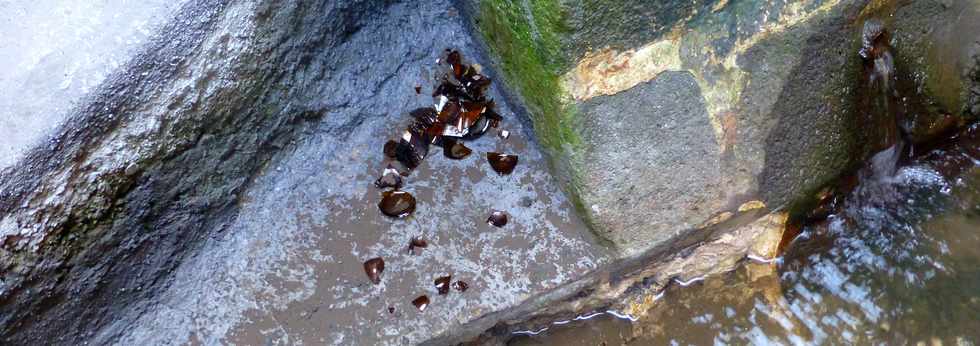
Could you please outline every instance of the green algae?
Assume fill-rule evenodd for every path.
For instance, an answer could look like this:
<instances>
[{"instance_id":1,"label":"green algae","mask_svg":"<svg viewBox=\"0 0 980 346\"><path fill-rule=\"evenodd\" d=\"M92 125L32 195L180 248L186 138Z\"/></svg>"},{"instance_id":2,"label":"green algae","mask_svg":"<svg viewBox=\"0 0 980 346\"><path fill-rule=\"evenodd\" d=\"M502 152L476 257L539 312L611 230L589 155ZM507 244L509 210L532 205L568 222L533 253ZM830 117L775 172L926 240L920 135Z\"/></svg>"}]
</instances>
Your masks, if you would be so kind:
<instances>
[{"instance_id":1,"label":"green algae","mask_svg":"<svg viewBox=\"0 0 980 346\"><path fill-rule=\"evenodd\" d=\"M561 6L558 2L541 0L491 0L480 2L479 17L477 25L491 52L498 59L507 84L518 92L528 109L537 140L549 155L550 162L580 215L587 216L580 196L581 176L576 163L581 162L583 150L577 106L568 99L568 94L560 84L560 76L569 65L561 37L570 31L565 24Z\"/></svg>"}]
</instances>

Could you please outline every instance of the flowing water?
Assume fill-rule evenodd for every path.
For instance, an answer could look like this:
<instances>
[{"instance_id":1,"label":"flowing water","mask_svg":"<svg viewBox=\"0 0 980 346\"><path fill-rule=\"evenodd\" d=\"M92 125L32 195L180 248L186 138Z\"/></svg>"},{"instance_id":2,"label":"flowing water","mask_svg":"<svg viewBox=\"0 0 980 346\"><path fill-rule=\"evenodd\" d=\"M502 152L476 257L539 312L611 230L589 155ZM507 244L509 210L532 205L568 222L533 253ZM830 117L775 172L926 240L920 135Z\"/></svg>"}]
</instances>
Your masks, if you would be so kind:
<instances>
[{"instance_id":1,"label":"flowing water","mask_svg":"<svg viewBox=\"0 0 980 346\"><path fill-rule=\"evenodd\" d=\"M671 288L651 310L634 324L607 314L553 328L537 336L517 336L509 342L515 345L557 344L569 345L630 344L784 344L841 343L974 345L980 342L980 136L977 124L954 139L957 144L934 150L899 168L893 176L877 179L867 168L850 194L842 197L828 217L806 223L778 264L749 263L727 276L711 278L695 286Z\"/></svg>"},{"instance_id":2,"label":"flowing water","mask_svg":"<svg viewBox=\"0 0 980 346\"><path fill-rule=\"evenodd\" d=\"M915 94L901 84L910 80L895 76L887 32L880 21L868 20L863 31L868 90L866 107L870 144L877 152L855 176L842 179L837 195L811 213L780 259L772 263L749 263L732 272L685 287L676 284L665 291L654 306L640 317L588 314L570 322L556 322L548 329L524 333L509 340L512 345L560 344L565 345L792 344L875 344L974 345L980 342L980 124L973 125L938 145L912 144L905 122L920 111L900 96Z\"/></svg>"}]
</instances>

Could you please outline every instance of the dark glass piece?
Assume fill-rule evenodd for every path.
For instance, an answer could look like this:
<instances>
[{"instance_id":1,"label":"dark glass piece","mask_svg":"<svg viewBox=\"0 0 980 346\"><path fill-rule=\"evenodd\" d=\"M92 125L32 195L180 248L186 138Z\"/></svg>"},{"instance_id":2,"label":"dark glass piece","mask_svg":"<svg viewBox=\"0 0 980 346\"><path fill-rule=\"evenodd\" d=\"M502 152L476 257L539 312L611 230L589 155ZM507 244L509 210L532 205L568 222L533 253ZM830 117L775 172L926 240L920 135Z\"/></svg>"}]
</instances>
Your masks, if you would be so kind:
<instances>
[{"instance_id":1,"label":"dark glass piece","mask_svg":"<svg viewBox=\"0 0 980 346\"><path fill-rule=\"evenodd\" d=\"M429 299L426 295L422 295L413 300L412 303L420 312L423 312L428 306L430 302Z\"/></svg>"},{"instance_id":2,"label":"dark glass piece","mask_svg":"<svg viewBox=\"0 0 980 346\"><path fill-rule=\"evenodd\" d=\"M416 205L416 200L410 193L403 191L392 190L394 191L384 191L382 194L383 198L378 204L379 209L387 216L398 218L402 218L407 216L414 212Z\"/></svg>"},{"instance_id":3,"label":"dark glass piece","mask_svg":"<svg viewBox=\"0 0 980 346\"><path fill-rule=\"evenodd\" d=\"M442 127L438 119L436 111L431 108L419 108L408 113L412 116L413 121L408 130L411 133L423 133L429 137L441 134L441 130L433 128Z\"/></svg>"},{"instance_id":4,"label":"dark glass piece","mask_svg":"<svg viewBox=\"0 0 980 346\"><path fill-rule=\"evenodd\" d=\"M488 106L485 112L484 111L483 117L487 118L490 123L490 127L496 128L503 119L501 115L500 115L494 110L492 106Z\"/></svg>"},{"instance_id":5,"label":"dark glass piece","mask_svg":"<svg viewBox=\"0 0 980 346\"><path fill-rule=\"evenodd\" d=\"M502 175L507 175L512 173L518 162L518 155L512 155L504 154L493 152L488 152L487 157L488 161L494 170L498 173Z\"/></svg>"},{"instance_id":6,"label":"dark glass piece","mask_svg":"<svg viewBox=\"0 0 980 346\"><path fill-rule=\"evenodd\" d=\"M487 130L490 126L490 119L481 116L469 129L468 133L461 139L467 140L471 140L476 139L482 136Z\"/></svg>"},{"instance_id":7,"label":"dark glass piece","mask_svg":"<svg viewBox=\"0 0 980 346\"><path fill-rule=\"evenodd\" d=\"M395 152L398 142L397 142L393 140L388 140L385 144L383 148L384 155L389 158L395 159Z\"/></svg>"},{"instance_id":8,"label":"dark glass piece","mask_svg":"<svg viewBox=\"0 0 980 346\"><path fill-rule=\"evenodd\" d=\"M465 146L464 144L457 140L452 138L443 138L443 152L446 157L457 160L462 159L466 157L472 153L472 150Z\"/></svg>"},{"instance_id":9,"label":"dark glass piece","mask_svg":"<svg viewBox=\"0 0 980 346\"><path fill-rule=\"evenodd\" d=\"M460 129L468 129L476 123L486 108L484 104L476 102L462 102L462 110L458 118L454 122L455 126Z\"/></svg>"},{"instance_id":10,"label":"dark glass piece","mask_svg":"<svg viewBox=\"0 0 980 346\"><path fill-rule=\"evenodd\" d=\"M462 77L464 67L462 63L462 59L461 55L458 51L454 50L449 53L447 58L447 62L453 69L454 75L457 79Z\"/></svg>"},{"instance_id":11,"label":"dark glass piece","mask_svg":"<svg viewBox=\"0 0 980 346\"><path fill-rule=\"evenodd\" d=\"M460 292L465 292L468 288L469 287L467 283L463 281L457 281L452 284L453 288Z\"/></svg>"},{"instance_id":12,"label":"dark glass piece","mask_svg":"<svg viewBox=\"0 0 980 346\"><path fill-rule=\"evenodd\" d=\"M411 172L412 171L399 161L393 161L389 163L388 167L393 169L397 171L400 176L407 177Z\"/></svg>"},{"instance_id":13,"label":"dark glass piece","mask_svg":"<svg viewBox=\"0 0 980 346\"><path fill-rule=\"evenodd\" d=\"M448 101L443 107L441 111L438 115L437 120L442 123L448 123L453 122L459 117L461 110L459 103L455 101Z\"/></svg>"},{"instance_id":14,"label":"dark glass piece","mask_svg":"<svg viewBox=\"0 0 980 346\"><path fill-rule=\"evenodd\" d=\"M437 96L441 95L453 100L465 99L469 98L462 87L450 82L451 77L446 77L440 85L436 87L433 93L433 96Z\"/></svg>"},{"instance_id":15,"label":"dark glass piece","mask_svg":"<svg viewBox=\"0 0 980 346\"><path fill-rule=\"evenodd\" d=\"M430 140L429 136L423 132L417 131L405 131L402 136L396 147L395 153L396 159L410 169L413 169L418 166L428 153L428 148Z\"/></svg>"},{"instance_id":16,"label":"dark glass piece","mask_svg":"<svg viewBox=\"0 0 980 346\"><path fill-rule=\"evenodd\" d=\"M426 240L420 237L413 237L410 241L408 248L409 253L413 253L414 249L417 248L426 248L428 245Z\"/></svg>"},{"instance_id":17,"label":"dark glass piece","mask_svg":"<svg viewBox=\"0 0 980 346\"><path fill-rule=\"evenodd\" d=\"M421 94L421 86L415 86L415 90L416 94Z\"/></svg>"},{"instance_id":18,"label":"dark glass piece","mask_svg":"<svg viewBox=\"0 0 980 346\"><path fill-rule=\"evenodd\" d=\"M475 68L470 67L464 74L461 80L461 82L469 95L473 99L482 99L485 91L491 83L491 79L478 73Z\"/></svg>"},{"instance_id":19,"label":"dark glass piece","mask_svg":"<svg viewBox=\"0 0 980 346\"><path fill-rule=\"evenodd\" d=\"M381 280L380 278L382 273L384 270L384 262L381 257L377 257L368 260L363 264L365 272L373 284L379 284Z\"/></svg>"},{"instance_id":20,"label":"dark glass piece","mask_svg":"<svg viewBox=\"0 0 980 346\"><path fill-rule=\"evenodd\" d=\"M489 217L488 216L487 223L490 225L498 227L502 227L506 225L508 221L508 217L507 214L501 211L493 211Z\"/></svg>"},{"instance_id":21,"label":"dark glass piece","mask_svg":"<svg viewBox=\"0 0 980 346\"><path fill-rule=\"evenodd\" d=\"M394 314L395 310L395 308L390 306L389 306L387 310L388 310L389 314Z\"/></svg>"},{"instance_id":22,"label":"dark glass piece","mask_svg":"<svg viewBox=\"0 0 980 346\"><path fill-rule=\"evenodd\" d=\"M409 112L410 116L417 120L434 121L437 117L436 111L434 109L427 107L422 107L413 110Z\"/></svg>"},{"instance_id":23,"label":"dark glass piece","mask_svg":"<svg viewBox=\"0 0 980 346\"><path fill-rule=\"evenodd\" d=\"M375 181L375 186L381 189L386 188L390 188L399 189L402 185L402 179L398 171L390 165L383 172L381 177Z\"/></svg>"},{"instance_id":24,"label":"dark glass piece","mask_svg":"<svg viewBox=\"0 0 980 346\"><path fill-rule=\"evenodd\" d=\"M437 290L439 295L447 295L450 289L451 276L446 276L440 277L434 280L434 284Z\"/></svg>"}]
</instances>

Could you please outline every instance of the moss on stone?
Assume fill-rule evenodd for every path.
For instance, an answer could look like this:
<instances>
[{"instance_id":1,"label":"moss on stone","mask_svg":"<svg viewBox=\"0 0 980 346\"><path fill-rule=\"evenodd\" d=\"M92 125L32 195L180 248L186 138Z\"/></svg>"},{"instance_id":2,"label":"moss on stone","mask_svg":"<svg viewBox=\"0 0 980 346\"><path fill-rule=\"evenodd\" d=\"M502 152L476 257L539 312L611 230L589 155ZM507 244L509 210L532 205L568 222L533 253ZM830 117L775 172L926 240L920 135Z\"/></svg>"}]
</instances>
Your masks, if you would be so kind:
<instances>
[{"instance_id":1,"label":"moss on stone","mask_svg":"<svg viewBox=\"0 0 980 346\"><path fill-rule=\"evenodd\" d=\"M563 52L562 35L568 33L561 6L558 2L542 0L517 1L513 0L486 0L479 3L478 27L490 50L497 58L508 85L519 93L528 109L537 140L549 155L551 163L576 208L580 211L580 215L586 215L578 189L581 177L575 169L576 162L580 162L583 142L579 133L578 110L568 97L560 82L560 76L568 65L567 55Z\"/></svg>"},{"instance_id":2,"label":"moss on stone","mask_svg":"<svg viewBox=\"0 0 980 346\"><path fill-rule=\"evenodd\" d=\"M570 129L569 125L573 119L571 107L563 101L559 75L566 62L560 52L561 46L558 34L562 30L559 9L554 2L534 0L528 8L511 0L482 1L479 27L491 50L500 60L502 70L510 85L518 90L529 108L538 138L549 150L559 150L564 144L577 144L580 140Z\"/></svg>"}]
</instances>

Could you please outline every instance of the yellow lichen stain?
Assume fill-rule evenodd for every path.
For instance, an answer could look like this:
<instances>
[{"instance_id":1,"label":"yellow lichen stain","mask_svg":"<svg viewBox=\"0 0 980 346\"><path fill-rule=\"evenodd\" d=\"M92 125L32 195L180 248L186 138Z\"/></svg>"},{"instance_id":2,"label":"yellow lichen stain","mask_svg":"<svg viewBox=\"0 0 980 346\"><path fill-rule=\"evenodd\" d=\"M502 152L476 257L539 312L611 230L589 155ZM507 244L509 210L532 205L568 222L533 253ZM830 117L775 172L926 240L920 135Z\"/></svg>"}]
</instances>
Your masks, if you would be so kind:
<instances>
[{"instance_id":1,"label":"yellow lichen stain","mask_svg":"<svg viewBox=\"0 0 980 346\"><path fill-rule=\"evenodd\" d=\"M612 95L631 88L636 85L651 79L650 75L658 75L663 71L679 69L681 65L678 41L668 39L649 44L637 50L630 50L619 52L612 49L606 49L590 53L583 57L573 69L563 77L563 83L574 99L580 101L584 101L600 95Z\"/></svg>"},{"instance_id":2,"label":"yellow lichen stain","mask_svg":"<svg viewBox=\"0 0 980 346\"><path fill-rule=\"evenodd\" d=\"M765 208L766 206L764 202L756 200L752 200L744 203L739 206L738 211L740 212L744 212L756 209Z\"/></svg>"},{"instance_id":3,"label":"yellow lichen stain","mask_svg":"<svg viewBox=\"0 0 980 346\"><path fill-rule=\"evenodd\" d=\"M723 115L732 113L737 108L742 92L747 86L746 73L737 65L737 57L761 41L774 34L780 33L836 6L841 0L831 0L812 10L807 10L802 2L787 5L776 21L763 23L756 34L738 39L728 54L719 57L712 46L707 44L717 33L702 33L684 26L688 23L683 21L671 30L663 39L651 42L639 48L623 51L608 48L587 54L568 72L561 78L564 88L572 99L582 102L601 95L613 95L652 80L665 71L685 71L692 74L701 90L719 148L719 152L723 152L734 143L728 136L734 136L734 132L726 131L726 125L735 126L731 120L723 119ZM687 65L681 55L680 49L683 42L690 42L692 47L700 47L704 61ZM712 10L716 12L724 8L724 0ZM706 78L705 71L713 71L711 78Z\"/></svg>"},{"instance_id":4,"label":"yellow lichen stain","mask_svg":"<svg viewBox=\"0 0 980 346\"><path fill-rule=\"evenodd\" d=\"M723 152L733 152L737 139L737 119L734 113L730 111L722 114L721 118L722 138L721 144Z\"/></svg>"},{"instance_id":5,"label":"yellow lichen stain","mask_svg":"<svg viewBox=\"0 0 980 346\"><path fill-rule=\"evenodd\" d=\"M635 317L641 318L649 314L662 296L663 291L674 278L692 280L696 278L705 279L710 276L728 272L743 263L746 253L766 258L774 258L789 218L787 212L774 212L761 217L749 223L726 232L715 239L700 245L687 255L674 257L664 262L653 263L632 279L619 282L615 287L605 283L596 289L608 297L622 297L628 289L644 278L655 276L659 279L639 293L622 300L621 311ZM746 268L752 286L760 288L766 301L776 313L788 314L774 263L765 264L749 263ZM761 202L754 201L746 204L764 207ZM705 284L717 284L722 281L709 281ZM730 215L719 218L729 218Z\"/></svg>"},{"instance_id":6,"label":"yellow lichen stain","mask_svg":"<svg viewBox=\"0 0 980 346\"><path fill-rule=\"evenodd\" d=\"M789 214L785 212L775 212L767 215L758 223L759 227L755 232L755 237L752 245L750 249L750 254L766 259L772 259L778 256L779 246L782 240L787 224L789 218Z\"/></svg>"},{"instance_id":7,"label":"yellow lichen stain","mask_svg":"<svg viewBox=\"0 0 980 346\"><path fill-rule=\"evenodd\" d=\"M726 221L730 219L734 214L731 212L726 211L718 214L714 216L707 220L697 227L698 229L702 229L716 225Z\"/></svg>"},{"instance_id":8,"label":"yellow lichen stain","mask_svg":"<svg viewBox=\"0 0 980 346\"><path fill-rule=\"evenodd\" d=\"M727 5L729 1L727 0L721 0L714 5L712 9L712 12L717 12L721 10Z\"/></svg>"},{"instance_id":9,"label":"yellow lichen stain","mask_svg":"<svg viewBox=\"0 0 980 346\"><path fill-rule=\"evenodd\" d=\"M660 295L659 292L652 291L643 295L640 299L632 301L626 305L623 312L637 318L640 318L647 314L653 307L659 299Z\"/></svg>"}]
</instances>

